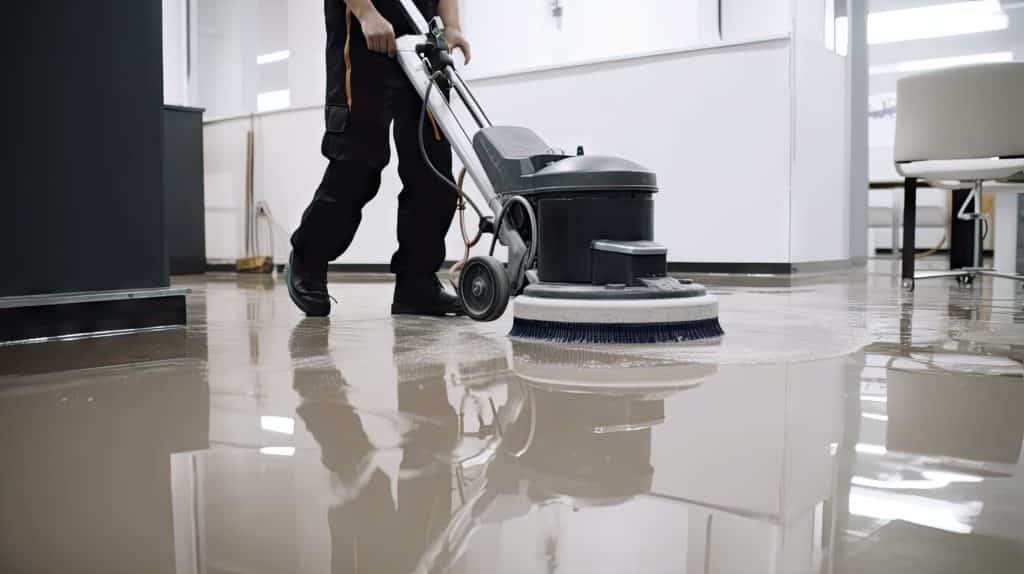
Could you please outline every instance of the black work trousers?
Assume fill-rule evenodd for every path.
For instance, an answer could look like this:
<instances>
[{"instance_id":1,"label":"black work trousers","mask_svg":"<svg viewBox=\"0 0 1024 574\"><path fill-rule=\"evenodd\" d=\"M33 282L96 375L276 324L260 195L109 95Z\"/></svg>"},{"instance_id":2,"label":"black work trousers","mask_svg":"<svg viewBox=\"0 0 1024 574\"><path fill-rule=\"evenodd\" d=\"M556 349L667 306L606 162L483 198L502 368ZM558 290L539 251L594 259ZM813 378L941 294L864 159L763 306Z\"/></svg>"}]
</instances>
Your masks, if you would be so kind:
<instances>
[{"instance_id":1,"label":"black work trousers","mask_svg":"<svg viewBox=\"0 0 1024 574\"><path fill-rule=\"evenodd\" d=\"M434 175L421 157L418 132L422 100L395 61L384 55L372 53L362 47L350 63L349 97L345 103L328 103L326 115L327 128L321 150L330 161L321 183L291 240L297 256L307 264L324 265L342 255L350 245L362 219L362 208L378 194L383 168L389 163L391 152L389 133L392 123L402 189L398 197L397 233L398 247L391 260L391 272L400 275L424 275L438 271L445 260L445 237L453 219L457 201L456 193ZM423 139L428 156L439 171L451 180L452 154L450 146L428 116L423 125Z\"/></svg>"}]
</instances>

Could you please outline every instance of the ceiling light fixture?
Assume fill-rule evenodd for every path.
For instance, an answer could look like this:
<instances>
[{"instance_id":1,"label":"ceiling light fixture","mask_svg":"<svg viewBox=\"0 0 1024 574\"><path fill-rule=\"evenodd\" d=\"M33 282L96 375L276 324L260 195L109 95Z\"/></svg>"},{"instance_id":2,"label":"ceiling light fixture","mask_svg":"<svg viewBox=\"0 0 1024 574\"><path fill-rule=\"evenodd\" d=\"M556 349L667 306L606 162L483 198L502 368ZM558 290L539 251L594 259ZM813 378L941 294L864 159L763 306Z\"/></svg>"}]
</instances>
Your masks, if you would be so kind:
<instances>
[{"instance_id":1,"label":"ceiling light fixture","mask_svg":"<svg viewBox=\"0 0 1024 574\"><path fill-rule=\"evenodd\" d=\"M999 0L974 0L872 13L868 15L868 43L873 45L916 40L938 38L1008 29L1010 18L1003 12Z\"/></svg>"}]
</instances>

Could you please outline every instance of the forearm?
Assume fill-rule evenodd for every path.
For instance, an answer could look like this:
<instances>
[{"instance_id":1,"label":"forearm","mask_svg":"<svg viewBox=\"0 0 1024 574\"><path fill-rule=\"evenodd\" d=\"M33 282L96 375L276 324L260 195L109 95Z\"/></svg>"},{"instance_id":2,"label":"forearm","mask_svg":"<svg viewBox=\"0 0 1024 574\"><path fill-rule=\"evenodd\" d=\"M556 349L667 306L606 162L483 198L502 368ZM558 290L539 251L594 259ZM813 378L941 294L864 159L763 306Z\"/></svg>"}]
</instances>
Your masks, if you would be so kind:
<instances>
[{"instance_id":1,"label":"forearm","mask_svg":"<svg viewBox=\"0 0 1024 574\"><path fill-rule=\"evenodd\" d=\"M461 25L459 13L459 7L458 0L439 0L438 13L442 20L446 29L461 30Z\"/></svg>"},{"instance_id":2,"label":"forearm","mask_svg":"<svg viewBox=\"0 0 1024 574\"><path fill-rule=\"evenodd\" d=\"M348 7L360 22L371 15L377 14L377 9L371 0L344 0Z\"/></svg>"}]
</instances>

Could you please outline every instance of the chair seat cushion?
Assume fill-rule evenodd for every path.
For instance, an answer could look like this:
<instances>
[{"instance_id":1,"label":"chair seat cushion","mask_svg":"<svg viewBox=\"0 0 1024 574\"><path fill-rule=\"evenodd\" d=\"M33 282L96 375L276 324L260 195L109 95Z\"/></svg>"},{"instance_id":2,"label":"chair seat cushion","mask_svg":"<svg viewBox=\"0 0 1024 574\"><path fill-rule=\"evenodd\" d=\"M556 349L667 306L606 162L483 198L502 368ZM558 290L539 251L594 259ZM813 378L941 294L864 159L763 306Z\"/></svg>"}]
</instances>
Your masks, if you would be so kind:
<instances>
[{"instance_id":1,"label":"chair seat cushion","mask_svg":"<svg viewBox=\"0 0 1024 574\"><path fill-rule=\"evenodd\" d=\"M1024 158L1002 159L987 159L932 160L896 163L896 169L903 177L912 177L932 181L952 180L965 182L1002 180L1019 177L1024 170Z\"/></svg>"}]
</instances>

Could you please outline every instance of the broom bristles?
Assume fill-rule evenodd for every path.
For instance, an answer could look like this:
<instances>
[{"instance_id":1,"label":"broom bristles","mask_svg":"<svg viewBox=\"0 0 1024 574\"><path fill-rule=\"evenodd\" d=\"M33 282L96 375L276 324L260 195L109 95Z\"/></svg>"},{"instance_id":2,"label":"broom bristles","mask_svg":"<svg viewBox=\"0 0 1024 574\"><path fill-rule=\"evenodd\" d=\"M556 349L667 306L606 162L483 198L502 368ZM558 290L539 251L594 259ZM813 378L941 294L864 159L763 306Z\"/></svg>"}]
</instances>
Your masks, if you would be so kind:
<instances>
[{"instance_id":1,"label":"broom bristles","mask_svg":"<svg viewBox=\"0 0 1024 574\"><path fill-rule=\"evenodd\" d=\"M518 339L529 339L568 344L648 344L693 342L719 338L725 334L717 317L694 321L667 323L637 323L633 324L597 323L565 323L515 318L510 337Z\"/></svg>"}]
</instances>

